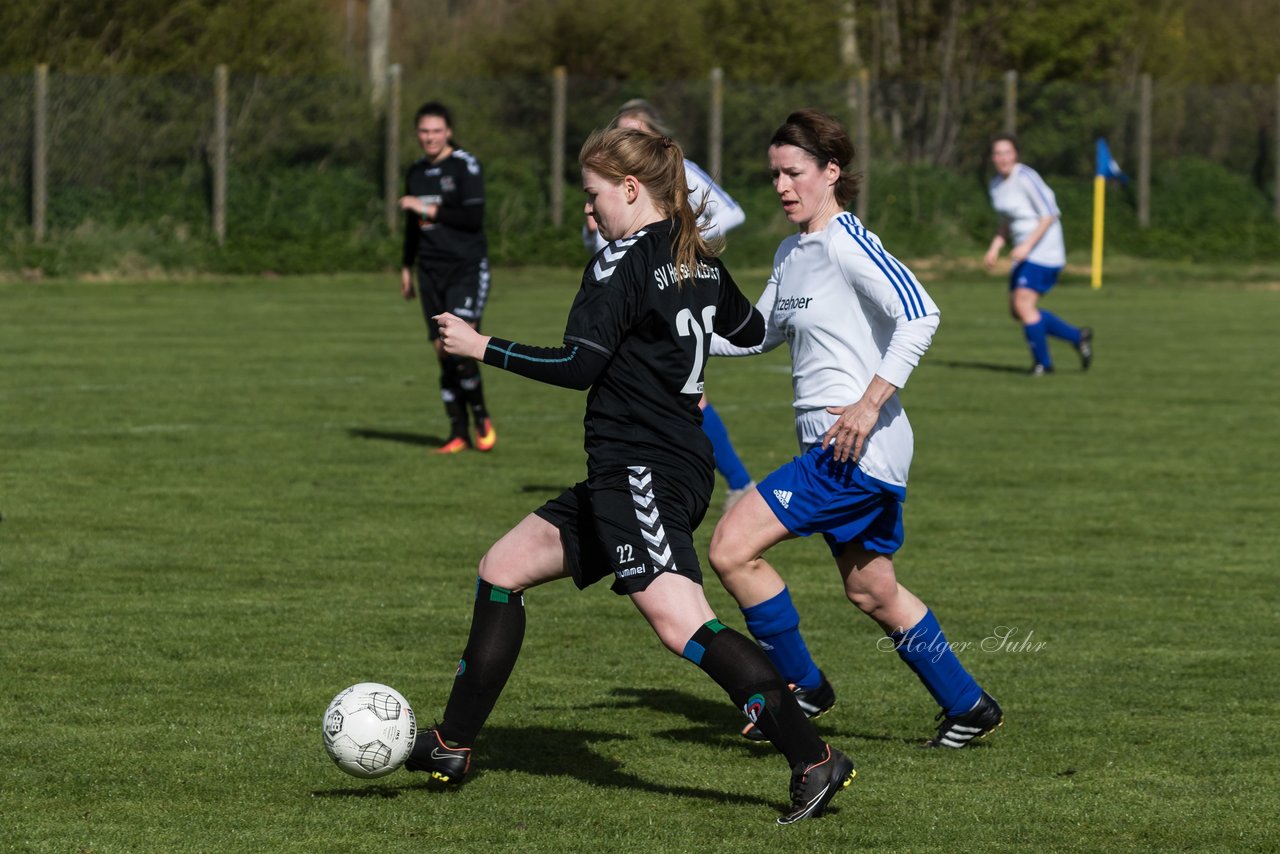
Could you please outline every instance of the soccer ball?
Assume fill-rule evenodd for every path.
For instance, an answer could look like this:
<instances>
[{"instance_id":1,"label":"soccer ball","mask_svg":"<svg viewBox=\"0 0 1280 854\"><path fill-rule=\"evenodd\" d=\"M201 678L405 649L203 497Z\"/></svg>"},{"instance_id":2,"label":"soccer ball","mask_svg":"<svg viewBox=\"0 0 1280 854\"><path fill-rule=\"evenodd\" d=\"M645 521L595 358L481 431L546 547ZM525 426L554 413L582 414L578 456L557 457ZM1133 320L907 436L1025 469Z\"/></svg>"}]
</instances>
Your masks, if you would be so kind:
<instances>
[{"instance_id":1,"label":"soccer ball","mask_svg":"<svg viewBox=\"0 0 1280 854\"><path fill-rule=\"evenodd\" d=\"M416 723L414 713L405 697L388 685L367 682L354 685L340 692L331 702L323 717L323 741L326 752L343 771L360 778L375 778L391 773L404 763L413 747L416 735Z\"/></svg>"}]
</instances>

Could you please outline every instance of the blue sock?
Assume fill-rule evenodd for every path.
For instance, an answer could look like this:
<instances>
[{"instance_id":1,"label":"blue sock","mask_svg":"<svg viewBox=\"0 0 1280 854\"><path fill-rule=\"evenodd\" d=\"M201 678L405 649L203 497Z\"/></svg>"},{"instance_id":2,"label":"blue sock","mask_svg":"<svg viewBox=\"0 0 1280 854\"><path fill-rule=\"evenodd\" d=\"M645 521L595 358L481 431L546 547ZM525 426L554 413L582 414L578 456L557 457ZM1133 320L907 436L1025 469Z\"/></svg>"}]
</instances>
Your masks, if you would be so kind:
<instances>
[{"instance_id":1,"label":"blue sock","mask_svg":"<svg viewBox=\"0 0 1280 854\"><path fill-rule=\"evenodd\" d=\"M819 687L823 679L798 629L800 618L785 587L775 597L742 610L748 630L764 651L785 682L795 684L806 691Z\"/></svg>"},{"instance_id":2,"label":"blue sock","mask_svg":"<svg viewBox=\"0 0 1280 854\"><path fill-rule=\"evenodd\" d=\"M1080 329L1072 325L1050 312L1040 309L1041 320L1048 335L1062 339L1074 344L1078 344L1080 340Z\"/></svg>"},{"instance_id":3,"label":"blue sock","mask_svg":"<svg viewBox=\"0 0 1280 854\"><path fill-rule=\"evenodd\" d=\"M961 664L948 643L933 613L930 609L917 625L904 632L890 633L900 657L916 674L938 704L950 716L956 716L971 710L981 697L982 689Z\"/></svg>"},{"instance_id":4,"label":"blue sock","mask_svg":"<svg viewBox=\"0 0 1280 854\"><path fill-rule=\"evenodd\" d=\"M1034 324L1024 325L1024 333L1032 354L1035 363L1047 367L1052 366L1046 335L1046 324L1042 312L1042 319Z\"/></svg>"},{"instance_id":5,"label":"blue sock","mask_svg":"<svg viewBox=\"0 0 1280 854\"><path fill-rule=\"evenodd\" d=\"M741 489L751 482L750 475L736 453L723 422L709 401L703 409L702 429L712 443L716 468L725 479L730 489Z\"/></svg>"}]
</instances>

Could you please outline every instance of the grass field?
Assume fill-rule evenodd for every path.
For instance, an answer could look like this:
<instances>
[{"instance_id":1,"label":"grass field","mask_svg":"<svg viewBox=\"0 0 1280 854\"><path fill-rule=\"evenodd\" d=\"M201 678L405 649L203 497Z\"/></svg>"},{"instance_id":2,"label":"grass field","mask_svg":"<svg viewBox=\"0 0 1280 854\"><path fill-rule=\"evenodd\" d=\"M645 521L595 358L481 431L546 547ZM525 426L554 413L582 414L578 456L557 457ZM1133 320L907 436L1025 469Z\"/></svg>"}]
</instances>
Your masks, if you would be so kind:
<instances>
[{"instance_id":1,"label":"grass field","mask_svg":"<svg viewBox=\"0 0 1280 854\"><path fill-rule=\"evenodd\" d=\"M787 800L787 771L778 757L735 736L741 718L703 673L665 652L629 604L600 585L581 593L565 582L529 593L525 653L475 752L477 772L463 788L444 791L402 771L368 783L341 774L320 748L320 715L339 688L364 679L389 683L408 695L424 725L439 717L469 625L475 563L493 538L582 473L581 396L489 370L485 377L501 441L492 455L428 456L445 428L418 310L399 301L393 276L0 285L0 780L0 851L851 851L1211 851L1280 849L1279 571L1280 268L1183 267L1117 262L1100 293L1072 274L1046 304L1096 329L1097 363L1086 375L1060 345L1058 375L1032 381L1020 335L1005 313L1002 279L962 269L918 267L944 315L940 335L903 395L918 438L900 576L934 608L968 666L1004 704L1007 725L983 746L961 752L916 751L937 709L895 655L878 650L876 628L844 601L822 542L784 543L774 555L796 598L810 645L842 698L819 729L858 762L859 778L822 819L782 829L772 822ZM794 453L787 357L713 361L708 390L757 478ZM531 343L556 344L578 277L574 270L498 270L487 328ZM714 580L707 593L726 623L743 621ZM738 271L749 294L763 281L757 272ZM704 554L720 495L699 537Z\"/></svg>"}]
</instances>

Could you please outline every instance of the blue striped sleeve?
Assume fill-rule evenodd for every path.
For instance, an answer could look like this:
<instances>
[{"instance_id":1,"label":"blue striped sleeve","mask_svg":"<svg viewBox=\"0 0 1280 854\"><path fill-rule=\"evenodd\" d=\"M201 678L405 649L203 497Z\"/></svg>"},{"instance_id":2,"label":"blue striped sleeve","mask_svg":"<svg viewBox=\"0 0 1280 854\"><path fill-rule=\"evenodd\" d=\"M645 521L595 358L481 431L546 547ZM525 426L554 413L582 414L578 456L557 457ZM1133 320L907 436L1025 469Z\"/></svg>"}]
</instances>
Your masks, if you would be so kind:
<instances>
[{"instance_id":1,"label":"blue striped sleeve","mask_svg":"<svg viewBox=\"0 0 1280 854\"><path fill-rule=\"evenodd\" d=\"M897 295L903 306L905 317L910 320L923 316L927 313L916 281L910 271L895 258L886 252L876 239L849 214L839 216L838 220L845 231L880 270Z\"/></svg>"}]
</instances>

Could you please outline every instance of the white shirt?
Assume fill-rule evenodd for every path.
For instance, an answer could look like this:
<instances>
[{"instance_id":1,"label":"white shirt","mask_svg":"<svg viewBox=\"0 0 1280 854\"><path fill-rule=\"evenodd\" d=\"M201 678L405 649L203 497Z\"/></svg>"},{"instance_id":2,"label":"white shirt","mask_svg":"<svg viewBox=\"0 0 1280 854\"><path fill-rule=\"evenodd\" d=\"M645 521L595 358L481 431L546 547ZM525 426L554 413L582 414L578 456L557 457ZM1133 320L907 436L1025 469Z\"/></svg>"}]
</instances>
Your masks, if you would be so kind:
<instances>
[{"instance_id":1,"label":"white shirt","mask_svg":"<svg viewBox=\"0 0 1280 854\"><path fill-rule=\"evenodd\" d=\"M706 227L703 233L706 238L715 238L745 222L745 213L732 197L713 181L710 176L692 161L685 159L686 182L689 188L689 204L696 210L706 197L706 205L701 223ZM587 249L594 254L603 249L607 242L597 231L588 230L584 224L583 231L583 241Z\"/></svg>"},{"instance_id":2,"label":"white shirt","mask_svg":"<svg viewBox=\"0 0 1280 854\"><path fill-rule=\"evenodd\" d=\"M797 438L803 451L819 442L838 416L825 412L828 406L849 406L860 399L876 374L900 389L929 346L939 322L939 309L915 277L903 264L885 251L877 236L866 230L853 214L841 213L821 233L792 235L782 242L775 256L773 272L757 305L766 320L766 338L760 346L740 349L715 336L710 351L716 355L747 355L768 351L787 340L791 354ZM913 433L896 392L881 408L878 422L865 443L857 466L872 478L905 487L913 451Z\"/></svg>"},{"instance_id":3,"label":"white shirt","mask_svg":"<svg viewBox=\"0 0 1280 854\"><path fill-rule=\"evenodd\" d=\"M1057 268L1066 265L1065 246L1058 207L1054 193L1035 170L1025 164L1017 163L1008 177L998 175L990 182L989 191L993 207L1008 225L1014 245L1020 245L1037 227L1044 216L1054 216L1055 220L1029 253L1027 260L1038 265Z\"/></svg>"}]
</instances>

